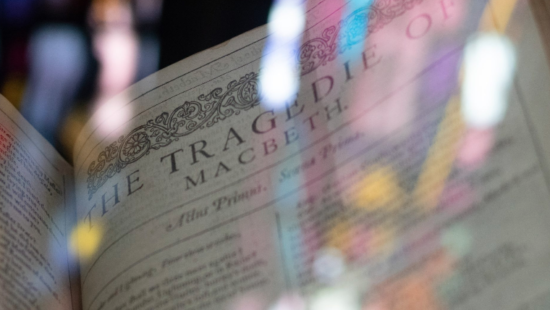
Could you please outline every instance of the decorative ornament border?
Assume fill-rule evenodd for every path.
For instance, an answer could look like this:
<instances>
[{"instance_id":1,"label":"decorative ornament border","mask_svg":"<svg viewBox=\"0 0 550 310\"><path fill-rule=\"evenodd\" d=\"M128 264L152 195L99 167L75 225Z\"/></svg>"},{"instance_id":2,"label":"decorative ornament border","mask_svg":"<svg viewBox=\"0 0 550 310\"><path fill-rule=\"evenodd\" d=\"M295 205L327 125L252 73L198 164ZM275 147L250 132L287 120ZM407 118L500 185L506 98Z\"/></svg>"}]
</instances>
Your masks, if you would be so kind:
<instances>
[{"instance_id":1,"label":"decorative ornament border","mask_svg":"<svg viewBox=\"0 0 550 310\"><path fill-rule=\"evenodd\" d=\"M231 116L250 109L260 103L258 88L258 74L253 72L245 75L238 80L233 80L227 85L225 90L220 87L198 97L196 101L186 101L170 112L164 112L144 124L133 129L128 135L119 137L116 141L105 148L89 166L87 179L89 199L111 178L127 166L150 154L151 150L158 150L169 145L173 142L198 130L213 126Z\"/></svg>"},{"instance_id":2,"label":"decorative ornament border","mask_svg":"<svg viewBox=\"0 0 550 310\"><path fill-rule=\"evenodd\" d=\"M89 199L111 178L127 166L150 154L151 150L158 150L169 145L173 142L198 130L213 126L217 123L231 116L240 114L241 110L246 111L260 103L258 88L258 73L251 72L238 80L231 81L225 89L217 88L206 94L201 95L194 101L187 101L170 112L164 112L155 118L132 130L128 135L119 137L115 142L105 148L89 166L87 179ZM303 76L332 61L340 54L363 40L365 26L367 29L366 36L374 33L424 0L378 0L370 6L355 11L337 24L324 29L319 37L313 38L302 44L299 57L302 77ZM350 29L347 33L338 38L341 29Z\"/></svg>"},{"instance_id":3,"label":"decorative ornament border","mask_svg":"<svg viewBox=\"0 0 550 310\"><path fill-rule=\"evenodd\" d=\"M365 37L380 30L396 18L401 16L425 0L377 0L372 5L357 10L352 13L335 25L326 28L322 31L320 36L311 39L302 44L300 48L299 60L302 76L306 75L336 59L338 55L343 53L354 45L364 41ZM340 35L342 28L347 30L345 34Z\"/></svg>"}]
</instances>

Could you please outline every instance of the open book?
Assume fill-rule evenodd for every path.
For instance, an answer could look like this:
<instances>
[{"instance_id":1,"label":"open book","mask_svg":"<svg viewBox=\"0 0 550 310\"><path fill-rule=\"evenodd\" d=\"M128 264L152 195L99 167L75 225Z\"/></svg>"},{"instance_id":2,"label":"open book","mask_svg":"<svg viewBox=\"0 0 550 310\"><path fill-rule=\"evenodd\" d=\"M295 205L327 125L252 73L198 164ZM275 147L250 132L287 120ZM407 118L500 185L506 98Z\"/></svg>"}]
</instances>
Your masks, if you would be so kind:
<instances>
[{"instance_id":1,"label":"open book","mask_svg":"<svg viewBox=\"0 0 550 310\"><path fill-rule=\"evenodd\" d=\"M0 99L0 309L176 309L197 310L220 309L371 309L492 309L505 310L550 309L550 142L549 69L531 9L522 1L412 0L380 0L365 7L353 8L354 1L308 0L306 26L300 50L300 90L296 99L278 111L264 105L258 89L262 49L269 37L265 26L184 60L137 83L91 117L77 140L72 168L4 99ZM77 268L70 262L79 250ZM489 71L485 65L498 64Z\"/></svg>"}]
</instances>

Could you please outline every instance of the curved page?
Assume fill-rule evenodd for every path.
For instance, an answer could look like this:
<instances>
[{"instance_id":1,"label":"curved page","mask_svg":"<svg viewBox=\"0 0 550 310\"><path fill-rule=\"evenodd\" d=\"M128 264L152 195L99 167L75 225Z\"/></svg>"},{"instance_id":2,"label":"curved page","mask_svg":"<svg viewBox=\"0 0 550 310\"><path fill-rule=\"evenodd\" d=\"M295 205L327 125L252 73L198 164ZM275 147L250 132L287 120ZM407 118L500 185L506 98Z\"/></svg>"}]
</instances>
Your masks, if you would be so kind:
<instances>
[{"instance_id":1,"label":"curved page","mask_svg":"<svg viewBox=\"0 0 550 310\"><path fill-rule=\"evenodd\" d=\"M78 295L72 300L71 291L76 294L77 290L71 290L69 271L74 273L67 247L67 241L71 231L71 216L74 207L72 198L73 170L44 138L26 121L4 97L0 96L0 309L78 309Z\"/></svg>"},{"instance_id":2,"label":"curved page","mask_svg":"<svg viewBox=\"0 0 550 310\"><path fill-rule=\"evenodd\" d=\"M550 294L549 196L547 163L548 143L541 139L547 130L548 69L530 8L511 0L499 6L478 1L426 0L391 0L355 8L356 1L310 1L307 6L307 20L299 55L300 91L296 98L280 109L269 107L258 91L266 28L257 29L154 74L112 100L109 106L92 117L78 140L74 158L78 218L88 230L102 233L100 248L81 260L83 309L88 310L113 309L332 309L329 305L340 305L341 309L547 309Z\"/></svg>"}]
</instances>

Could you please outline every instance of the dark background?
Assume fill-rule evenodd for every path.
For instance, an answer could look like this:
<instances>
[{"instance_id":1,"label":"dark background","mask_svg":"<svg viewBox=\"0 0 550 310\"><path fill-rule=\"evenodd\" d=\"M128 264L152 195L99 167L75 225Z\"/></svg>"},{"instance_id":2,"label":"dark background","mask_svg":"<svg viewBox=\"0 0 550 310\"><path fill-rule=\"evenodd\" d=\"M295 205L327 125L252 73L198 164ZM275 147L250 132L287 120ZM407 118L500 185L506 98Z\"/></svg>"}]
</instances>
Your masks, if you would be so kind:
<instances>
[{"instance_id":1,"label":"dark background","mask_svg":"<svg viewBox=\"0 0 550 310\"><path fill-rule=\"evenodd\" d=\"M206 0L194 1L170 0L0 0L0 93L22 112L24 117L70 161L72 145L86 118L98 104L97 99L101 93L99 80L102 64L94 48L94 39L108 25L118 27L118 16L109 22L97 17L97 8L105 4L125 7L132 17L128 27L137 36L140 47L135 78L127 86L163 68L198 52L214 46L266 23L272 0ZM63 65L50 64L47 68L33 68L33 59L42 52L32 48L37 33L52 27L70 28L70 32L76 32L84 52L77 55L85 69L72 74L79 77L74 84L68 76L65 83L58 79L55 83L64 85L57 89L57 93L52 89L50 99L48 89L36 81L71 73L54 72ZM139 8L142 2L160 4L160 13L144 18ZM71 53L70 48L59 46L59 52ZM56 53L56 46L50 48Z\"/></svg>"},{"instance_id":2,"label":"dark background","mask_svg":"<svg viewBox=\"0 0 550 310\"><path fill-rule=\"evenodd\" d=\"M266 23L269 9L273 1L267 0L240 0L234 1L212 0L189 1L173 0L166 0L163 9L163 14L160 24L160 38L161 46L160 67L164 67L184 58L225 41L240 34Z\"/></svg>"}]
</instances>

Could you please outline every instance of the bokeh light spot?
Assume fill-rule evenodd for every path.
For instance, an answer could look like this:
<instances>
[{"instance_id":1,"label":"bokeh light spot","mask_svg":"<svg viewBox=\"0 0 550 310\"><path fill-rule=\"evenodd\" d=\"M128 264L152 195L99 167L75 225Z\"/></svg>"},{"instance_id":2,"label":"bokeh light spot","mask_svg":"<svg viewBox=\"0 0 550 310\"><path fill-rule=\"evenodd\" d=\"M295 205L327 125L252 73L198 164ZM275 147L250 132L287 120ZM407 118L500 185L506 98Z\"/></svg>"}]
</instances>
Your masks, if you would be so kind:
<instances>
[{"instance_id":1,"label":"bokeh light spot","mask_svg":"<svg viewBox=\"0 0 550 310\"><path fill-rule=\"evenodd\" d=\"M350 224L346 221L340 220L334 225L328 231L326 235L326 244L328 247L336 249L342 252L347 252L351 244L351 228Z\"/></svg>"},{"instance_id":2,"label":"bokeh light spot","mask_svg":"<svg viewBox=\"0 0 550 310\"><path fill-rule=\"evenodd\" d=\"M83 222L78 224L72 232L70 238L70 248L73 254L85 259L91 257L97 250L100 244L102 236L102 230L99 225L95 225L90 228L88 224Z\"/></svg>"},{"instance_id":3,"label":"bokeh light spot","mask_svg":"<svg viewBox=\"0 0 550 310\"><path fill-rule=\"evenodd\" d=\"M292 39L300 34L303 30L305 22L305 17L300 5L295 4L290 1L285 1L278 5L274 6L270 13L268 27L270 33L277 36L280 39Z\"/></svg>"},{"instance_id":4,"label":"bokeh light spot","mask_svg":"<svg viewBox=\"0 0 550 310\"><path fill-rule=\"evenodd\" d=\"M441 236L441 241L442 245L446 247L451 255L458 258L461 258L468 254L471 250L472 244L472 237L470 231L465 227L458 225L450 228L443 232Z\"/></svg>"},{"instance_id":5,"label":"bokeh light spot","mask_svg":"<svg viewBox=\"0 0 550 310\"><path fill-rule=\"evenodd\" d=\"M356 202L356 206L372 211L388 206L395 207L396 203L390 203L403 195L398 185L397 179L394 171L390 167L378 166L380 167L375 167L359 182L358 186L359 190L355 196Z\"/></svg>"},{"instance_id":6,"label":"bokeh light spot","mask_svg":"<svg viewBox=\"0 0 550 310\"><path fill-rule=\"evenodd\" d=\"M296 294L284 294L284 295L280 297L277 301L269 310L306 310L306 303L305 301L300 295Z\"/></svg>"},{"instance_id":7,"label":"bokeh light spot","mask_svg":"<svg viewBox=\"0 0 550 310\"><path fill-rule=\"evenodd\" d=\"M310 310L358 310L361 308L357 294L351 287L343 286L336 286L320 291L311 299Z\"/></svg>"},{"instance_id":8,"label":"bokeh light spot","mask_svg":"<svg viewBox=\"0 0 550 310\"><path fill-rule=\"evenodd\" d=\"M479 36L472 40L467 46L465 50L465 73L464 84L462 90L462 113L467 124L473 127L480 128L486 128L494 126L502 120L506 111L508 92L511 85L516 62L514 46L509 39L497 33L488 33Z\"/></svg>"},{"instance_id":9,"label":"bokeh light spot","mask_svg":"<svg viewBox=\"0 0 550 310\"><path fill-rule=\"evenodd\" d=\"M327 248L319 251L313 265L314 271L316 277L320 282L329 283L333 282L345 272L345 258L339 250L332 248Z\"/></svg>"}]
</instances>

